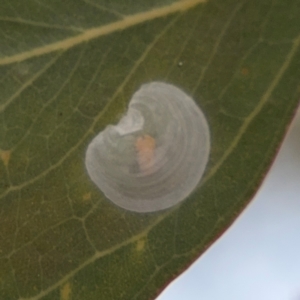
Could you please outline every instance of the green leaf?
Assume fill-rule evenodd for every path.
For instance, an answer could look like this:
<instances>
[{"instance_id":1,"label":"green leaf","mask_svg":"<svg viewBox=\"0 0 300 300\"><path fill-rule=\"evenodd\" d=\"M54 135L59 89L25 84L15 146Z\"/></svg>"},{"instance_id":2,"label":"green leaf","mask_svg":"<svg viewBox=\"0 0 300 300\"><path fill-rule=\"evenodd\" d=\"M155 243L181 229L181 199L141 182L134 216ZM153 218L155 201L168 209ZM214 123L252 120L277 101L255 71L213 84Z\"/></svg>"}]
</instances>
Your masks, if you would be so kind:
<instances>
[{"instance_id":1,"label":"green leaf","mask_svg":"<svg viewBox=\"0 0 300 300\"><path fill-rule=\"evenodd\" d=\"M203 252L233 221L253 196L273 159L299 100L300 56L300 6L298 0L213 0L206 2L202 0L150 0L144 1L98 0L32 0L24 1L12 0L0 2L0 235L0 299L62 300L125 299L131 300L153 299L171 279L175 277ZM209 120L212 142L210 161L201 185L186 201L172 209L152 214L141 214L125 211L111 204L88 178L84 164L85 149L92 138L107 125L118 121L125 110L132 94L141 84L154 80L166 81L181 87L199 103Z\"/></svg>"}]
</instances>

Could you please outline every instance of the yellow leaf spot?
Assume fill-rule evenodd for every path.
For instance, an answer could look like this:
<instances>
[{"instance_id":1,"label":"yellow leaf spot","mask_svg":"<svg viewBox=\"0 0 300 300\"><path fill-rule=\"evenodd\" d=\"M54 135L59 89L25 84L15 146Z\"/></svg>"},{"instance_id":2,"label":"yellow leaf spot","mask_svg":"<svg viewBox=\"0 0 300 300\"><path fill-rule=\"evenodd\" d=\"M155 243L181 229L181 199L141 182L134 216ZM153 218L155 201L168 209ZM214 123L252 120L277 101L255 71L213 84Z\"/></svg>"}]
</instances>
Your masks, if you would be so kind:
<instances>
[{"instance_id":1,"label":"yellow leaf spot","mask_svg":"<svg viewBox=\"0 0 300 300\"><path fill-rule=\"evenodd\" d=\"M3 163L7 168L11 155L11 151L9 150L3 151L5 150L0 150L0 157L3 162Z\"/></svg>"},{"instance_id":2,"label":"yellow leaf spot","mask_svg":"<svg viewBox=\"0 0 300 300\"><path fill-rule=\"evenodd\" d=\"M145 239L141 239L137 241L136 248L137 251L140 252L144 250L146 242Z\"/></svg>"},{"instance_id":3,"label":"yellow leaf spot","mask_svg":"<svg viewBox=\"0 0 300 300\"><path fill-rule=\"evenodd\" d=\"M83 201L86 202L91 200L91 192L87 193L86 192L83 196Z\"/></svg>"},{"instance_id":4,"label":"yellow leaf spot","mask_svg":"<svg viewBox=\"0 0 300 300\"><path fill-rule=\"evenodd\" d=\"M72 292L71 288L71 284L68 282L66 283L62 286L62 287L60 291L60 296L61 300L71 300L71 292Z\"/></svg>"},{"instance_id":5,"label":"yellow leaf spot","mask_svg":"<svg viewBox=\"0 0 300 300\"><path fill-rule=\"evenodd\" d=\"M250 72L248 68L244 67L241 69L241 74L245 76L249 75L249 71Z\"/></svg>"}]
</instances>

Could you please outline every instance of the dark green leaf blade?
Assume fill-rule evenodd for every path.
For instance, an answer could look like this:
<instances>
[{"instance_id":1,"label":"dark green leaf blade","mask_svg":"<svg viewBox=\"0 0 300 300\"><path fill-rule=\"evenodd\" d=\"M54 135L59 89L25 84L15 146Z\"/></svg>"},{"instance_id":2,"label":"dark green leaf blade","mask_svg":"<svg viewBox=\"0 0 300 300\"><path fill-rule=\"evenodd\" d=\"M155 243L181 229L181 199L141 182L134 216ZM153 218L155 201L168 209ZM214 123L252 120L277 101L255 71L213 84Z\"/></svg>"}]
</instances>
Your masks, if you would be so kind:
<instances>
[{"instance_id":1,"label":"dark green leaf blade","mask_svg":"<svg viewBox=\"0 0 300 300\"><path fill-rule=\"evenodd\" d=\"M2 125L0 131L0 299L151 299L175 276L183 270L211 244L232 222L251 199L272 161L299 100L300 54L300 5L296 0L258 1L217 0L204 3L197 1L155 3L148 1L140 8L133 2L125 7L113 0L107 7L101 1L92 3L107 9L107 13L81 9L88 1L48 3L46 8L38 13L38 3L33 1L30 7L18 7L18 1L0 4L0 20L5 26L0 37L0 120ZM212 148L209 165L201 185L183 204L172 209L153 214L138 214L122 210L109 203L91 182L85 171L84 162L85 149L92 138L107 125L116 122L125 111L132 94L141 84L153 80L160 80L174 83L192 95L203 109L209 121L212 138ZM122 23L122 17L110 14L112 10L122 15L132 16L136 23ZM20 21L15 21L17 17L34 28L24 29L23 38L19 36ZM115 23L120 24L103 35L101 29ZM36 25L47 22L47 34ZM73 28L77 30L62 31L54 26ZM75 18L63 19L69 12ZM84 35L92 29L98 34Z\"/></svg>"}]
</instances>

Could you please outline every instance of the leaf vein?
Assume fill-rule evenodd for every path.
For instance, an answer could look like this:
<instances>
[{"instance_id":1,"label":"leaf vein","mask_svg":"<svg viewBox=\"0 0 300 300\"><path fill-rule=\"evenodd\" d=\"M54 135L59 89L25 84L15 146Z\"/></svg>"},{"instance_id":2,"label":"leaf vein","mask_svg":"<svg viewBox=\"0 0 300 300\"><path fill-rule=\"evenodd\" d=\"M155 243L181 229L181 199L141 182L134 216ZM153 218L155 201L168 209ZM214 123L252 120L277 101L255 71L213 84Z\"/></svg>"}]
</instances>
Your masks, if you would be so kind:
<instances>
[{"instance_id":1,"label":"leaf vein","mask_svg":"<svg viewBox=\"0 0 300 300\"><path fill-rule=\"evenodd\" d=\"M78 32L83 32L83 30L79 28L73 27L69 27L57 25L41 22L36 21L28 20L22 18L8 17L0 16L0 21L14 23L22 25L28 25L32 26L45 28L52 29L57 29L61 30Z\"/></svg>"},{"instance_id":2,"label":"leaf vein","mask_svg":"<svg viewBox=\"0 0 300 300\"><path fill-rule=\"evenodd\" d=\"M204 178L203 183L207 182L218 170L225 161L237 146L239 142L255 117L260 113L263 107L269 99L272 93L281 79L291 62L296 53L299 48L300 42L300 34L294 41L291 49L287 55L285 60L263 95L257 106L253 110L245 119L239 130L236 135L231 144L224 153L220 160L213 166L207 176Z\"/></svg>"},{"instance_id":3,"label":"leaf vein","mask_svg":"<svg viewBox=\"0 0 300 300\"><path fill-rule=\"evenodd\" d=\"M82 1L91 6L96 8L101 11L108 12L122 19L126 16L117 11L112 9L110 9L106 7L94 2L90 0L82 0Z\"/></svg>"},{"instance_id":4,"label":"leaf vein","mask_svg":"<svg viewBox=\"0 0 300 300\"><path fill-rule=\"evenodd\" d=\"M234 19L234 18L237 13L242 7L244 5L244 1L240 3L236 7L232 12L227 21L223 27L219 35L213 48L210 56L207 62L207 63L201 71L200 75L196 84L193 90L192 89L192 94L194 94L197 89L202 81L204 77L206 72L211 64L217 53L220 45L231 23Z\"/></svg>"},{"instance_id":5,"label":"leaf vein","mask_svg":"<svg viewBox=\"0 0 300 300\"><path fill-rule=\"evenodd\" d=\"M56 62L60 55L57 55L53 58L44 66L23 84L16 92L3 103L0 106L0 113L4 111L23 91L27 88L32 85L35 80L36 80L45 72Z\"/></svg>"}]
</instances>

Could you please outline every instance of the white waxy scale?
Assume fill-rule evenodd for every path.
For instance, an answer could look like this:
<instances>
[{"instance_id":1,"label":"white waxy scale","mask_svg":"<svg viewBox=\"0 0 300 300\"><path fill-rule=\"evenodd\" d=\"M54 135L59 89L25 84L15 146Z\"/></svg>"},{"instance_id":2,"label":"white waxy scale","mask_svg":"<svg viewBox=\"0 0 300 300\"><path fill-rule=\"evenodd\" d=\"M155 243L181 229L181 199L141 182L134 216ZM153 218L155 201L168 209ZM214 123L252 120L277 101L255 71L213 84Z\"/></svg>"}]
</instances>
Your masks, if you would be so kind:
<instances>
[{"instance_id":1,"label":"white waxy scale","mask_svg":"<svg viewBox=\"0 0 300 300\"><path fill-rule=\"evenodd\" d=\"M91 179L108 198L117 205L125 209L138 212L152 212L168 208L177 204L186 198L196 188L202 177L209 158L210 146L210 136L208 124L204 115L193 99L180 89L173 85L161 82L153 82L144 85L132 96L127 113L116 125L109 125L93 139L87 148L85 162L88 173Z\"/></svg>"}]
</instances>

